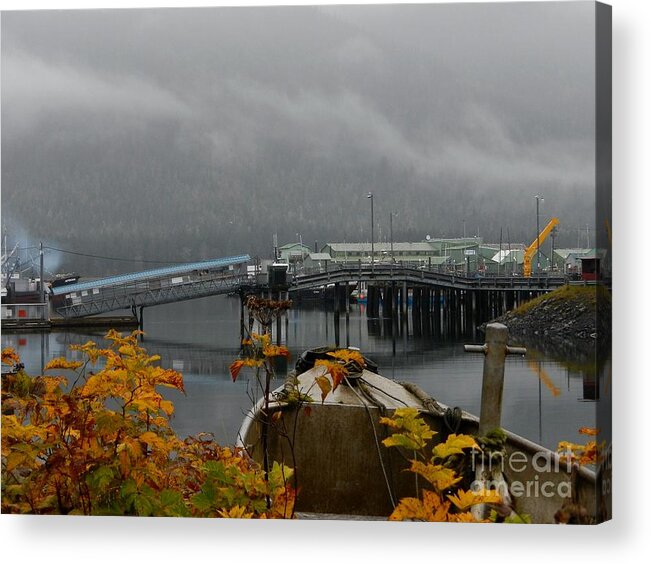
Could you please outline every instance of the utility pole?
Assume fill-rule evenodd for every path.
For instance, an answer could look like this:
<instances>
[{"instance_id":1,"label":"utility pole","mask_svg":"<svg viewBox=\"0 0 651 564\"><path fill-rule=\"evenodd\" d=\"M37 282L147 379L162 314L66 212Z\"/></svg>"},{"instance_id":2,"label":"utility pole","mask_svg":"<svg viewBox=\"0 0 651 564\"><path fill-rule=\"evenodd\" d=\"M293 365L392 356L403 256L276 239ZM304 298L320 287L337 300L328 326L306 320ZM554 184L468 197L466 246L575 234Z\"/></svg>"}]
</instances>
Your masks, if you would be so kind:
<instances>
[{"instance_id":1,"label":"utility pole","mask_svg":"<svg viewBox=\"0 0 651 564\"><path fill-rule=\"evenodd\" d=\"M369 191L366 197L371 200L371 273L374 274L374 201L374 197L373 193Z\"/></svg>"},{"instance_id":2,"label":"utility pole","mask_svg":"<svg viewBox=\"0 0 651 564\"><path fill-rule=\"evenodd\" d=\"M44 275L44 264L43 245L41 241L39 245L40 265L40 280L39 284L40 290L40 303L43 304L45 303ZM45 307L44 304L41 308L41 319L45 319Z\"/></svg>"},{"instance_id":3,"label":"utility pole","mask_svg":"<svg viewBox=\"0 0 651 564\"><path fill-rule=\"evenodd\" d=\"M391 258L392 264L395 263L394 253L393 240L393 218L394 212L390 211L390 248Z\"/></svg>"},{"instance_id":4,"label":"utility pole","mask_svg":"<svg viewBox=\"0 0 651 564\"><path fill-rule=\"evenodd\" d=\"M497 268L498 270L497 274L500 275L500 268L503 257L502 256L502 243L503 231L503 227L501 227L500 230L499 252L499 257L498 264Z\"/></svg>"},{"instance_id":5,"label":"utility pole","mask_svg":"<svg viewBox=\"0 0 651 564\"><path fill-rule=\"evenodd\" d=\"M538 276L540 276L540 241L539 236L540 232L539 223L539 205L541 201L544 202L544 198L539 195L535 195L536 203L536 237L537 253L536 257L537 265L537 269L536 271Z\"/></svg>"},{"instance_id":6,"label":"utility pole","mask_svg":"<svg viewBox=\"0 0 651 564\"><path fill-rule=\"evenodd\" d=\"M551 261L552 261L551 265L552 273L554 272L555 257L554 256L555 247L556 227L554 227L551 232Z\"/></svg>"}]
</instances>

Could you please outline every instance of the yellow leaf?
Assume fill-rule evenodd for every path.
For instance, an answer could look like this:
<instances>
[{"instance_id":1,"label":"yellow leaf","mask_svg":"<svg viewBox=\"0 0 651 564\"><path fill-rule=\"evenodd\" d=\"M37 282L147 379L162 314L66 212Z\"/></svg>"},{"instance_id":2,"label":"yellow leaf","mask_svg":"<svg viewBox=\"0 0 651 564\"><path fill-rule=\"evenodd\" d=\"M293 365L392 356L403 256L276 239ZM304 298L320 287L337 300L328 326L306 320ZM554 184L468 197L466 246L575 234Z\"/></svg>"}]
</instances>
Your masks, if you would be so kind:
<instances>
[{"instance_id":1,"label":"yellow leaf","mask_svg":"<svg viewBox=\"0 0 651 564\"><path fill-rule=\"evenodd\" d=\"M452 522L469 523L487 523L491 520L487 519L479 521L473 516L471 512L467 511L468 512L456 513L452 513L448 514L448 521Z\"/></svg>"},{"instance_id":2,"label":"yellow leaf","mask_svg":"<svg viewBox=\"0 0 651 564\"><path fill-rule=\"evenodd\" d=\"M450 503L446 501L442 501L437 493L427 490L423 490L423 499L411 498L402 498L390 516L388 520L396 521L411 520L437 522L444 522L448 520Z\"/></svg>"},{"instance_id":3,"label":"yellow leaf","mask_svg":"<svg viewBox=\"0 0 651 564\"><path fill-rule=\"evenodd\" d=\"M84 363L80 361L68 361L65 357L60 357L52 360L45 366L44 370L58 369L71 370L76 370L81 367Z\"/></svg>"},{"instance_id":4,"label":"yellow leaf","mask_svg":"<svg viewBox=\"0 0 651 564\"><path fill-rule=\"evenodd\" d=\"M444 444L443 442L434 447L433 452L434 456L440 458L445 458L454 454L462 454L464 448L479 448L473 437L466 435L462 435L450 434Z\"/></svg>"},{"instance_id":5,"label":"yellow leaf","mask_svg":"<svg viewBox=\"0 0 651 564\"><path fill-rule=\"evenodd\" d=\"M265 334L261 335L256 333L251 334L252 339L256 345L263 349L270 344L271 340L271 336L269 334Z\"/></svg>"},{"instance_id":6,"label":"yellow leaf","mask_svg":"<svg viewBox=\"0 0 651 564\"><path fill-rule=\"evenodd\" d=\"M327 353L327 355L344 362L346 364L349 362L353 362L357 364L362 368L366 367L365 366L365 362L363 357L359 351L357 351L346 349L342 349Z\"/></svg>"},{"instance_id":7,"label":"yellow leaf","mask_svg":"<svg viewBox=\"0 0 651 564\"><path fill-rule=\"evenodd\" d=\"M579 429L579 433L591 436L595 436L599 433L599 429L596 428L582 427Z\"/></svg>"},{"instance_id":8,"label":"yellow leaf","mask_svg":"<svg viewBox=\"0 0 651 564\"><path fill-rule=\"evenodd\" d=\"M246 511L246 507L237 505L229 509L221 509L218 511L218 515L223 518L235 518L250 519L254 514Z\"/></svg>"},{"instance_id":9,"label":"yellow leaf","mask_svg":"<svg viewBox=\"0 0 651 564\"><path fill-rule=\"evenodd\" d=\"M448 520L450 506L450 502L441 500L440 496L436 493L428 490L423 490L423 503L425 507L430 513L428 520L434 522L444 522Z\"/></svg>"},{"instance_id":10,"label":"yellow leaf","mask_svg":"<svg viewBox=\"0 0 651 564\"><path fill-rule=\"evenodd\" d=\"M174 407L173 402L172 402L168 400L162 400L160 403L160 408L168 417L172 415L174 411Z\"/></svg>"},{"instance_id":11,"label":"yellow leaf","mask_svg":"<svg viewBox=\"0 0 651 564\"><path fill-rule=\"evenodd\" d=\"M391 418L381 417L380 422L394 429L402 431L399 436L394 434L396 444L387 444L386 439L384 443L387 446L401 446L414 450L419 450L425 447L427 442L436 434L422 419L419 412L414 408L397 408Z\"/></svg>"},{"instance_id":12,"label":"yellow leaf","mask_svg":"<svg viewBox=\"0 0 651 564\"><path fill-rule=\"evenodd\" d=\"M391 521L418 520L427 521L429 516L422 503L418 498L402 498L389 517L390 522Z\"/></svg>"},{"instance_id":13,"label":"yellow leaf","mask_svg":"<svg viewBox=\"0 0 651 564\"><path fill-rule=\"evenodd\" d=\"M411 471L417 473L423 477L439 491L443 491L459 482L462 478L457 476L454 470L445 467L441 465L426 464L417 460L411 460Z\"/></svg>"},{"instance_id":14,"label":"yellow leaf","mask_svg":"<svg viewBox=\"0 0 651 564\"><path fill-rule=\"evenodd\" d=\"M485 490L485 489L477 492L460 490L454 495L448 495L447 497L459 510L464 511L477 504L486 503L498 504L501 503L501 497L496 490Z\"/></svg>"}]
</instances>

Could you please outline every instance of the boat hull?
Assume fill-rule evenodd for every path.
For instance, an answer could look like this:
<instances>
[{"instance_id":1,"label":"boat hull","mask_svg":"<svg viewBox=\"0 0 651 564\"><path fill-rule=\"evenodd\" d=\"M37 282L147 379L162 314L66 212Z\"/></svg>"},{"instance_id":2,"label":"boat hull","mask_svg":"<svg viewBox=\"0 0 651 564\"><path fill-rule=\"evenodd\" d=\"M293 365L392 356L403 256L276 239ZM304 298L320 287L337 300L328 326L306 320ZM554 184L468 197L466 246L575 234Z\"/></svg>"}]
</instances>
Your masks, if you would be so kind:
<instances>
[{"instance_id":1,"label":"boat hull","mask_svg":"<svg viewBox=\"0 0 651 564\"><path fill-rule=\"evenodd\" d=\"M389 416L399 407L410 406L419 410L427 423L436 433L434 442L444 441L451 432L444 420L443 411L447 407L439 403L440 410L432 411L431 405L422 393L416 395L401 384L368 371L361 373L367 390L372 390L373 401L369 401L361 394L343 384L322 403L314 378L321 373L319 368L310 370L299 376L300 388L314 399L307 410L279 402L272 403L269 416L282 423L284 431L279 433L275 425L269 427L268 444L270 458L294 467L299 490L296 511L313 513L388 517L398 499L416 496L424 481L417 482L413 473L406 471L410 462L397 449L384 447L380 442L388 436L388 427L379 422L380 417ZM555 453L522 437L506 431L507 440L505 456L500 464L518 513L528 514L534 523L554 523L554 516L564 503L573 502L585 507L591 516L597 516L597 480L594 473L583 467L568 468ZM262 461L262 426L259 402L247 416L239 434L240 443L255 460ZM474 435L478 433L478 418L463 411L457 432Z\"/></svg>"}]
</instances>

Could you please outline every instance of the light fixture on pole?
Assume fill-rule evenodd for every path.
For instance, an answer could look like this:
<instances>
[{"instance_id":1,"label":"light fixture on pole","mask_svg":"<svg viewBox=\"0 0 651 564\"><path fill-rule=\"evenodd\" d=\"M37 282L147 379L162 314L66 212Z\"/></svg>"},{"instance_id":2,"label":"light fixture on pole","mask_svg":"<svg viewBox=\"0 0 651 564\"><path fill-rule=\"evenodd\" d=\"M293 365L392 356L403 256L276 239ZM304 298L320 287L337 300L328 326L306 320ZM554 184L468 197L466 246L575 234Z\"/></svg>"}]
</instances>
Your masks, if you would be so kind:
<instances>
[{"instance_id":1,"label":"light fixture on pole","mask_svg":"<svg viewBox=\"0 0 651 564\"><path fill-rule=\"evenodd\" d=\"M369 191L366 197L371 200L371 272L374 273L374 201L373 203L374 197L373 193Z\"/></svg>"},{"instance_id":2,"label":"light fixture on pole","mask_svg":"<svg viewBox=\"0 0 651 564\"><path fill-rule=\"evenodd\" d=\"M395 263L394 253L393 240L393 216L398 214L396 213L398 212L390 212L390 248L391 258L392 264Z\"/></svg>"},{"instance_id":3,"label":"light fixture on pole","mask_svg":"<svg viewBox=\"0 0 651 564\"><path fill-rule=\"evenodd\" d=\"M302 234L298 233L297 232L296 236L298 240L301 253L301 263L303 263L305 258L304 255L304 249L302 241Z\"/></svg>"},{"instance_id":4,"label":"light fixture on pole","mask_svg":"<svg viewBox=\"0 0 651 564\"><path fill-rule=\"evenodd\" d=\"M541 202L544 202L544 198L539 195L535 195L536 203L536 238L537 252L536 259L537 267L536 272L539 277L540 275L540 266L541 268L540 259L540 238L539 215L539 206Z\"/></svg>"}]
</instances>

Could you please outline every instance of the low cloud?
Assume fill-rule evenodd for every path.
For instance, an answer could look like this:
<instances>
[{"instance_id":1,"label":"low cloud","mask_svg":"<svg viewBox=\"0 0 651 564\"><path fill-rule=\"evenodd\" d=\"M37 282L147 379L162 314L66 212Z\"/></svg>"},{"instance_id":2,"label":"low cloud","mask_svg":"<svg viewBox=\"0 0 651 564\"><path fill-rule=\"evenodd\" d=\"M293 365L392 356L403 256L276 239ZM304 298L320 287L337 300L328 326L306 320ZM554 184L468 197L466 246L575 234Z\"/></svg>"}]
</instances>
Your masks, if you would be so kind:
<instances>
[{"instance_id":1,"label":"low cloud","mask_svg":"<svg viewBox=\"0 0 651 564\"><path fill-rule=\"evenodd\" d=\"M72 111L80 115L87 113L109 113L119 120L128 120L134 117L186 119L192 116L192 110L185 103L172 93L139 77L119 74L98 74L91 69L59 63L55 64L23 53L3 53L2 67L2 107L11 109L3 117L4 124L10 127L22 129L38 127L39 122L43 117L54 113Z\"/></svg>"}]
</instances>

